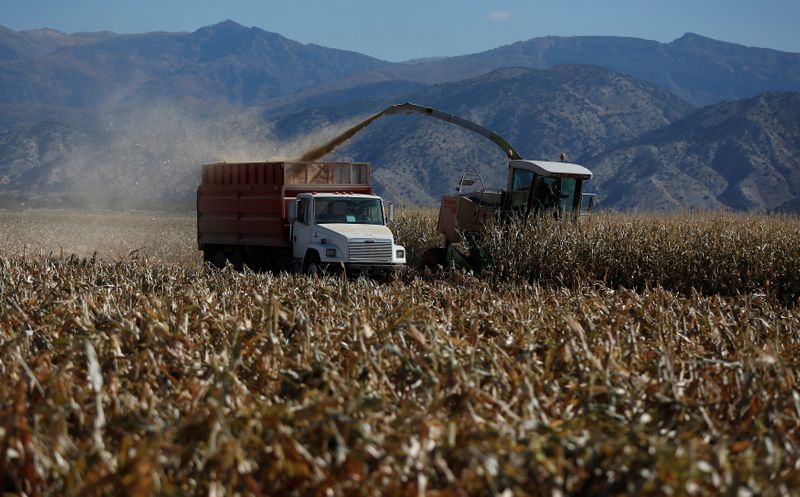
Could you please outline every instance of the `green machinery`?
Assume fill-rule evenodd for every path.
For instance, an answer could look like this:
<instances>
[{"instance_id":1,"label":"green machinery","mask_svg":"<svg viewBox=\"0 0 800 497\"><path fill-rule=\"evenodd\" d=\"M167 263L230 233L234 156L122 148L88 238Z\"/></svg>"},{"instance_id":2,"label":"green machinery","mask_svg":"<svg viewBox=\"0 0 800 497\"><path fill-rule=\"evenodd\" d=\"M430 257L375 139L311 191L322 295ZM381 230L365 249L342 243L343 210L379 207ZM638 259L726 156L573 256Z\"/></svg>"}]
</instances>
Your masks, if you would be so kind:
<instances>
[{"instance_id":1,"label":"green machinery","mask_svg":"<svg viewBox=\"0 0 800 497\"><path fill-rule=\"evenodd\" d=\"M488 189L478 173L467 173L460 179L456 193L442 197L438 218L437 230L445 236L446 247L429 250L424 256L426 263L431 266L451 264L479 272L485 263L485 258L474 242L480 235L490 219L524 216L543 211L551 212L560 217L577 217L586 204L585 211L591 210L595 195L583 193L584 182L592 178L592 172L583 166L565 161L562 154L562 161L525 160L509 142L494 132L467 120L432 108L410 103L404 103L391 106L360 123L326 145L312 152L314 159L321 153L326 153L380 117L393 114L416 113L444 121L462 127L485 137L497 145L509 160L507 182L505 189ZM463 190L477 184L481 186L469 192Z\"/></svg>"}]
</instances>

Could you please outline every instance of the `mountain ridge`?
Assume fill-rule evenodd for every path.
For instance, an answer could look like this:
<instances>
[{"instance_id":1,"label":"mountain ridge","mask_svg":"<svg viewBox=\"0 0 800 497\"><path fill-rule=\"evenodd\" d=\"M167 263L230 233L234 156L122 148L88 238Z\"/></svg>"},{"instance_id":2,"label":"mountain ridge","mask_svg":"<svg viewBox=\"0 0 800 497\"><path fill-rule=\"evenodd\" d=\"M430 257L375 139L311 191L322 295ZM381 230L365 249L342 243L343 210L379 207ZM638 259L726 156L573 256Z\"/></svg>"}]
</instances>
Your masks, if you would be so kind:
<instances>
[{"instance_id":1,"label":"mountain ridge","mask_svg":"<svg viewBox=\"0 0 800 497\"><path fill-rule=\"evenodd\" d=\"M387 107L395 99L377 98L354 103L348 102L302 110L273 120L264 120L255 109L250 111L226 105L203 110L187 101L172 109L156 102L147 113L127 106L86 125L83 121L36 123L25 129L0 133L0 193L20 195L32 191L53 198L104 190L117 199L139 195L139 202L152 203L178 198L191 203L197 165L207 161L264 160L274 156L299 157L306 147L322 144L327 138L315 132L329 128L336 130ZM603 150L607 143L633 138L643 129L654 129L690 111L693 107L654 85L602 68L587 66L562 66L545 70L506 68L468 80L415 89L405 97L469 119L494 130L511 141L526 158L556 157L564 149L572 156ZM404 205L437 203L440 195L451 190L452 182L467 168L476 167L493 186L499 186L505 174L505 155L483 138L452 125L416 116L386 116L364 131L329 158L372 161L376 190ZM130 189L138 183L141 193ZM141 127L143 121L153 126Z\"/></svg>"},{"instance_id":2,"label":"mountain ridge","mask_svg":"<svg viewBox=\"0 0 800 497\"><path fill-rule=\"evenodd\" d=\"M198 29L191 33L152 33L104 36L87 43L64 44L47 53L38 53L24 45L30 41L15 33L0 36L0 53L13 51L17 57L0 59L0 101L7 103L38 103L76 107L99 105L113 98L146 99L168 95L187 95L214 100L253 104L323 82L390 64L358 53L304 44L257 28L247 28L230 21Z\"/></svg>"},{"instance_id":3,"label":"mountain ridge","mask_svg":"<svg viewBox=\"0 0 800 497\"><path fill-rule=\"evenodd\" d=\"M65 34L52 30L62 42L36 45L31 34L41 30L22 32L0 29L0 66L7 74L0 77L0 99L7 103L43 103L74 106L96 105L127 83L132 74L131 97L149 98L166 95L190 95L258 106L300 91L321 92L392 80L431 84L461 80L504 67L515 66L541 69L564 64L598 65L657 84L685 100L700 106L732 99L745 98L769 91L800 91L800 54L725 42L690 33L668 43L629 37L599 36L551 36L528 39L473 54L397 63L384 61L358 53L297 42L276 33L228 20L189 32L157 32L133 34L95 33ZM33 72L12 65L27 55L37 57ZM92 87L81 95L76 85ZM60 55L52 61L54 46ZM133 65L126 72L120 65Z\"/></svg>"},{"instance_id":4,"label":"mountain ridge","mask_svg":"<svg viewBox=\"0 0 800 497\"><path fill-rule=\"evenodd\" d=\"M543 68L566 64L599 65L656 84L692 103L701 106L726 100L744 98L768 91L787 90L800 91L800 54L746 46L720 41L694 34L686 34L670 43L626 37L599 36L547 37L529 39L482 52L454 57L432 63L397 68L393 66L376 70L384 78L402 77L413 80L415 76L426 82L441 82L443 78L464 79L495 68L513 66Z\"/></svg>"}]
</instances>

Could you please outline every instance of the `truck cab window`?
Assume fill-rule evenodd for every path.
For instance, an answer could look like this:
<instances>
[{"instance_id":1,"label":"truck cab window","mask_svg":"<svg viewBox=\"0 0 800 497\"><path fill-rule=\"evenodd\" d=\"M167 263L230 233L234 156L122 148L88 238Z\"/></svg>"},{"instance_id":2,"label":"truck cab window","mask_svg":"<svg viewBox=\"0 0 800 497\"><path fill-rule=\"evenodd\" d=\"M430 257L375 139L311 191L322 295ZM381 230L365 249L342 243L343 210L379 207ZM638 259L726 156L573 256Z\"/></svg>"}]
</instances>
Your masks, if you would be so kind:
<instances>
[{"instance_id":1,"label":"truck cab window","mask_svg":"<svg viewBox=\"0 0 800 497\"><path fill-rule=\"evenodd\" d=\"M383 219L383 210L380 202L373 199L365 199L357 202L353 209L353 213L356 219L356 222L366 224L384 224Z\"/></svg>"}]
</instances>

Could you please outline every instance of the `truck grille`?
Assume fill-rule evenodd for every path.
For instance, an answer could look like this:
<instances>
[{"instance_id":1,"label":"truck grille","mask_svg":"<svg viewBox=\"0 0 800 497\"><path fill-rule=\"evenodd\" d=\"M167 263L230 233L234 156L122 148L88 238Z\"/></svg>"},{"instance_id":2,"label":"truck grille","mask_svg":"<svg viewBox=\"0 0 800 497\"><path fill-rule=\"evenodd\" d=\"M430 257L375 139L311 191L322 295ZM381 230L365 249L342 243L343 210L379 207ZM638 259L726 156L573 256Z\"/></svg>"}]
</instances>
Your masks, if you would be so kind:
<instances>
[{"instance_id":1,"label":"truck grille","mask_svg":"<svg viewBox=\"0 0 800 497\"><path fill-rule=\"evenodd\" d=\"M369 240L359 239L357 240L351 240L349 245L350 255L350 262L357 263L390 263L392 256L392 245L391 240Z\"/></svg>"}]
</instances>

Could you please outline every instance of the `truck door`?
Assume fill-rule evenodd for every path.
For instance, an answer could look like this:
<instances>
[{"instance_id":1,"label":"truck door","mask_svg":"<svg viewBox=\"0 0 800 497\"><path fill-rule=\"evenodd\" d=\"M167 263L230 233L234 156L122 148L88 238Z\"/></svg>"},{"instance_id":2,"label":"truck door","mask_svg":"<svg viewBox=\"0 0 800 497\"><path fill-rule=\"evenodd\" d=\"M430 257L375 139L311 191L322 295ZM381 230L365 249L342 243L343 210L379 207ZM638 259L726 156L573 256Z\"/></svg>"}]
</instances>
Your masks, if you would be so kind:
<instances>
[{"instance_id":1,"label":"truck door","mask_svg":"<svg viewBox=\"0 0 800 497\"><path fill-rule=\"evenodd\" d=\"M292 236L292 251L294 259L303 258L308 247L311 242L313 229L311 206L311 199L298 199L297 218L293 225Z\"/></svg>"}]
</instances>

